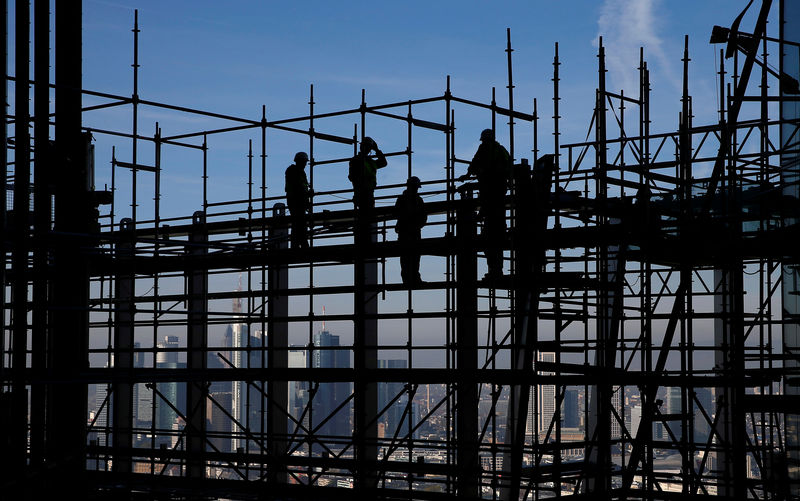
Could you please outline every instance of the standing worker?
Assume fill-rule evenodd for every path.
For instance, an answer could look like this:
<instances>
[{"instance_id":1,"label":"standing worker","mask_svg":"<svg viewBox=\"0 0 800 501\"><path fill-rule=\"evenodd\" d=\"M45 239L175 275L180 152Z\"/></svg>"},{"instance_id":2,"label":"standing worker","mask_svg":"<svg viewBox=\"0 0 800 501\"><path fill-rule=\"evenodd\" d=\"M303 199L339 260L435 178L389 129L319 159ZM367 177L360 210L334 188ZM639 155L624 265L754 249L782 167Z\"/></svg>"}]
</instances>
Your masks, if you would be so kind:
<instances>
[{"instance_id":1,"label":"standing worker","mask_svg":"<svg viewBox=\"0 0 800 501\"><path fill-rule=\"evenodd\" d=\"M308 224L306 214L311 209L311 199L312 195L304 169L310 159L305 152L297 152L294 158L294 163L285 170L285 189L291 220L291 248L309 248L307 230Z\"/></svg>"},{"instance_id":2,"label":"standing worker","mask_svg":"<svg viewBox=\"0 0 800 501\"><path fill-rule=\"evenodd\" d=\"M358 210L358 215L362 229L368 228L373 216L375 206L374 193L377 184L376 177L377 170L386 166L387 162L385 156L379 149L375 141L369 137L364 137L361 142L359 153L350 160L348 179L352 182L354 193L353 201ZM369 153L374 150L377 159L370 158Z\"/></svg>"},{"instance_id":3,"label":"standing worker","mask_svg":"<svg viewBox=\"0 0 800 501\"><path fill-rule=\"evenodd\" d=\"M458 181L464 181L471 177L477 177L479 193L480 216L483 220L482 236L485 243L485 253L488 271L484 279L495 279L503 276L503 265L502 261L503 245L506 239L505 204L505 196L512 168L510 156L507 150L495 140L494 130L486 129L481 132L480 139L481 143L474 157L470 163L466 174L460 177Z\"/></svg>"},{"instance_id":4,"label":"standing worker","mask_svg":"<svg viewBox=\"0 0 800 501\"><path fill-rule=\"evenodd\" d=\"M421 230L427 220L424 203L418 192L421 183L418 177L412 176L407 181L407 188L397 199L394 207L397 223L395 228L401 248L400 264L401 268L401 275L403 283L410 286L422 283L419 272L420 256Z\"/></svg>"}]
</instances>

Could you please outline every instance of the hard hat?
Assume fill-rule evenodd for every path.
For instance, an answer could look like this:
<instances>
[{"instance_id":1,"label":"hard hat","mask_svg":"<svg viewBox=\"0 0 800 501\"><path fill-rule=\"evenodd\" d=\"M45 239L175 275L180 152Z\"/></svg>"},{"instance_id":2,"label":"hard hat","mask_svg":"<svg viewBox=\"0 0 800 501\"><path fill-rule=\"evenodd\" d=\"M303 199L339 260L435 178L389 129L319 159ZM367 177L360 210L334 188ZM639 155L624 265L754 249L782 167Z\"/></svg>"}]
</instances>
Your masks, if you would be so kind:
<instances>
[{"instance_id":1,"label":"hard hat","mask_svg":"<svg viewBox=\"0 0 800 501\"><path fill-rule=\"evenodd\" d=\"M413 176L407 179L407 186L410 187L414 187L418 188L421 186L421 182L419 178L415 176Z\"/></svg>"},{"instance_id":2,"label":"hard hat","mask_svg":"<svg viewBox=\"0 0 800 501\"><path fill-rule=\"evenodd\" d=\"M309 160L308 154L304 152L299 152L295 154L294 158L294 162L308 162Z\"/></svg>"},{"instance_id":3,"label":"hard hat","mask_svg":"<svg viewBox=\"0 0 800 501\"><path fill-rule=\"evenodd\" d=\"M490 129L485 129L481 132L480 137L480 141L494 140L495 136L494 130Z\"/></svg>"},{"instance_id":4,"label":"hard hat","mask_svg":"<svg viewBox=\"0 0 800 501\"><path fill-rule=\"evenodd\" d=\"M376 147L377 145L375 141L370 137L369 136L365 136L362 141L362 145L367 146Z\"/></svg>"}]
</instances>

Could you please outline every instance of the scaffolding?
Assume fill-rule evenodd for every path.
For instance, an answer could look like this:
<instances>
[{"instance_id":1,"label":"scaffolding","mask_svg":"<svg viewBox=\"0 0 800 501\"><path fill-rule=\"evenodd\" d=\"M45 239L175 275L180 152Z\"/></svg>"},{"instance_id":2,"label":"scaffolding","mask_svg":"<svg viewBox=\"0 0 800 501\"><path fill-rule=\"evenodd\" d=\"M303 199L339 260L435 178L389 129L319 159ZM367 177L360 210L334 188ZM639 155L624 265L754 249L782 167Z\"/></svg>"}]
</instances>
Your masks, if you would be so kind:
<instances>
[{"instance_id":1,"label":"scaffolding","mask_svg":"<svg viewBox=\"0 0 800 501\"><path fill-rule=\"evenodd\" d=\"M377 105L362 103L352 108L319 114L311 86L306 116L256 120L142 99L138 89L138 12L134 21L133 93L127 96L82 89L80 3L55 12L55 84L49 76L49 1L30 3L16 1L14 100L4 112L4 143L3 266L2 407L2 485L20 495L67 489L97 497L283 499L357 497L388 499L539 499L553 497L612 499L728 498L796 499L799 493L797 413L798 254L796 245L798 202L798 7L780 1L780 36L766 36L771 0L763 0L751 34L739 27L744 12L727 28L714 27L711 42L720 43L718 123L693 124L688 37L684 48L680 126L673 132L651 132L649 71L643 50L638 61L639 93L633 97L607 89L603 40L599 44L595 107L585 141L562 141L558 44L554 45L551 144L540 141L538 102L531 113L515 110L511 34L507 33L508 107L466 99L451 92L449 77L443 95ZM414 139L420 131L440 136L445 178L422 180L428 218L421 245L426 265L444 278L409 286L391 280L404 247L392 236L397 215L390 206L405 185L379 184L375 220L361 236L351 190L327 190L315 182L315 168L346 165L368 132L368 117L405 125L405 148L385 154L414 176ZM480 110L495 131L507 119L510 154L514 162L513 186L506 197L507 239L492 243L482 236L475 185L459 183L457 172L470 162L456 156L456 110ZM275 130L307 139L313 195L309 249L290 248L281 166L267 165L267 136ZM249 130L247 199L210 201L208 147L216 138ZM188 151L202 163L202 201L196 213L162 217L162 157L172 150ZM144 107L217 120L219 127L175 135L141 133L139 111ZM110 189L96 190L92 137L130 141L130 157L110 157ZM129 132L93 127L92 111L129 106L134 117ZM483 251L502 246L505 276L480 279ZM341 145L342 156L316 158L321 144ZM122 173L130 176L130 205L117 185ZM530 136L530 163L513 139ZM141 190L153 185L152 205L140 209ZM34 26L33 80L29 80L30 24ZM338 306L321 318L316 312L325 303ZM444 113L440 121L429 120L432 106ZM103 102L81 108L83 95ZM228 328L221 344L212 333ZM777 52L779 70L767 63Z\"/></svg>"}]
</instances>

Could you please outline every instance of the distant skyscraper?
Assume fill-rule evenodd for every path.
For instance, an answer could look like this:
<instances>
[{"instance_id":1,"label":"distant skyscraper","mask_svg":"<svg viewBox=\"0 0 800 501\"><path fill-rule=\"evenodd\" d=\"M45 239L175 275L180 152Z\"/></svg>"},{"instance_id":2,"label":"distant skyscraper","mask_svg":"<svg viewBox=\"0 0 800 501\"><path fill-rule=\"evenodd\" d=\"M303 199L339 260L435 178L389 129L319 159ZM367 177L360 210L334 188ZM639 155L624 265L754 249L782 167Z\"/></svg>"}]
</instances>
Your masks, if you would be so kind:
<instances>
[{"instance_id":1,"label":"distant skyscraper","mask_svg":"<svg viewBox=\"0 0 800 501\"><path fill-rule=\"evenodd\" d=\"M652 416L653 430L653 440L663 440L669 436L664 428L664 423L655 416ZM662 405L658 408L661 413L666 413L666 405L662 403Z\"/></svg>"},{"instance_id":2,"label":"distant skyscraper","mask_svg":"<svg viewBox=\"0 0 800 501\"><path fill-rule=\"evenodd\" d=\"M661 421L656 421L658 422L653 422L653 440L665 440L668 436Z\"/></svg>"},{"instance_id":3,"label":"distant skyscraper","mask_svg":"<svg viewBox=\"0 0 800 501\"><path fill-rule=\"evenodd\" d=\"M289 383L288 392L288 411L295 419L299 421L308 402L307 382L303 381L295 381ZM290 349L288 356L288 368L306 368L308 363L308 358L305 349ZM296 424L290 420L288 430L290 434L294 432ZM303 419L303 425L307 427L308 423L308 414Z\"/></svg>"},{"instance_id":4,"label":"distant skyscraper","mask_svg":"<svg viewBox=\"0 0 800 501\"><path fill-rule=\"evenodd\" d=\"M137 383L132 386L133 408L133 425L136 427L149 429L152 423L153 415L153 391L147 388L145 383ZM137 351L141 349L141 344L137 342L133 344L135 350L133 364L134 368L145 368L145 353ZM136 441L146 438L144 432L138 432L136 435Z\"/></svg>"},{"instance_id":5,"label":"distant skyscraper","mask_svg":"<svg viewBox=\"0 0 800 501\"><path fill-rule=\"evenodd\" d=\"M209 397L207 401L207 429L212 436L211 441L221 452L232 452L232 442L230 435L233 430L233 424L230 418L222 409L230 413L232 408L232 381L213 381L209 387ZM212 369L221 369L230 367L217 355L216 349L207 353L207 368ZM223 356L229 361L230 352L223 350ZM225 346L229 348L229 344Z\"/></svg>"},{"instance_id":6,"label":"distant skyscraper","mask_svg":"<svg viewBox=\"0 0 800 501\"><path fill-rule=\"evenodd\" d=\"M695 402L694 407L694 438L695 442L706 443L710 432L710 425ZM705 388L695 388L696 397L705 412L711 419L715 413L712 400L712 394L710 390Z\"/></svg>"},{"instance_id":7,"label":"distant skyscraper","mask_svg":"<svg viewBox=\"0 0 800 501\"><path fill-rule=\"evenodd\" d=\"M668 414L679 415L682 413L682 404L681 387L667 387L665 401L666 411L662 410ZM668 428L676 437L680 438L682 433L681 420L672 420L667 421ZM665 438L668 438L667 430L664 430Z\"/></svg>"},{"instance_id":8,"label":"distant skyscraper","mask_svg":"<svg viewBox=\"0 0 800 501\"><path fill-rule=\"evenodd\" d=\"M323 330L313 335L314 346L321 349L315 349L310 357L310 368L350 368L350 354L348 349L339 349L339 336L333 335L328 330ZM313 425L315 426L333 413L338 406L348 398L351 392L351 383L345 382L337 382L335 383L321 383L313 401ZM349 405L345 407L328 420L317 433L321 435L350 437L351 433Z\"/></svg>"},{"instance_id":9,"label":"distant skyscraper","mask_svg":"<svg viewBox=\"0 0 800 501\"><path fill-rule=\"evenodd\" d=\"M628 430L633 438L637 438L643 415L643 407L641 403L638 403L630 408L630 416L627 422ZM666 434L662 422L654 417L651 423L652 429L652 439L657 440L661 440L666 438ZM662 414L666 412L664 409L661 409Z\"/></svg>"},{"instance_id":10,"label":"distant skyscraper","mask_svg":"<svg viewBox=\"0 0 800 501\"><path fill-rule=\"evenodd\" d=\"M98 445L103 446L107 445L108 429L109 422L112 419L113 399L109 392L109 385L105 384L97 385L95 400L96 418L94 426L96 433ZM102 406L102 411L100 410Z\"/></svg>"},{"instance_id":11,"label":"distant skyscraper","mask_svg":"<svg viewBox=\"0 0 800 501\"><path fill-rule=\"evenodd\" d=\"M257 436L266 430L266 417L263 412L266 388L257 382L241 382L241 391L238 395L238 404L240 408L241 423L248 428L252 435ZM262 338L261 331L255 331L253 336L248 336L243 344L247 351L243 352L242 360L246 368L263 368L266 364L266 353L262 361ZM260 450L260 445L250 440L248 447L249 452ZM244 447L243 440L238 447ZM263 343L266 344L266 336ZM246 333L246 326L243 327Z\"/></svg>"},{"instance_id":12,"label":"distant skyscraper","mask_svg":"<svg viewBox=\"0 0 800 501\"><path fill-rule=\"evenodd\" d=\"M567 388L565 392L562 417L563 426L569 428L578 428L580 425L580 415L578 402L579 400L579 390L576 388Z\"/></svg>"},{"instance_id":13,"label":"distant skyscraper","mask_svg":"<svg viewBox=\"0 0 800 501\"><path fill-rule=\"evenodd\" d=\"M230 354L230 361L235 368L246 368L249 361L246 355L246 350L248 338L248 330L246 325L242 323L232 323L228 328L226 335L229 339L231 349ZM232 382L231 394L232 394L231 412L235 421L245 425L247 420L245 408L246 406L246 382L238 380ZM232 308L234 318L241 317L242 311L242 305L241 298L234 298ZM234 437L233 442L233 450L245 445L239 439ZM234 424L234 432L239 433L242 431ZM237 290L241 291L241 276L239 286Z\"/></svg>"},{"instance_id":14,"label":"distant skyscraper","mask_svg":"<svg viewBox=\"0 0 800 501\"><path fill-rule=\"evenodd\" d=\"M215 392L208 394L210 398L206 400L207 410L207 429L209 433L211 443L221 452L232 452L232 442L230 438L230 434L232 429L232 423L229 417L222 409L224 409L229 412L231 407L232 396L230 392Z\"/></svg>"},{"instance_id":15,"label":"distant skyscraper","mask_svg":"<svg viewBox=\"0 0 800 501\"><path fill-rule=\"evenodd\" d=\"M136 384L132 384L132 423L134 427L138 426L139 418L139 400L140 386L144 391L148 391L142 387L144 385ZM142 353L138 353L135 351L140 349L142 345L138 342L134 342L134 350L133 368L139 368L144 367L144 357Z\"/></svg>"},{"instance_id":16,"label":"distant skyscraper","mask_svg":"<svg viewBox=\"0 0 800 501\"><path fill-rule=\"evenodd\" d=\"M146 388L145 383L138 383L133 385L133 401L134 425L140 427L149 427L152 420L152 412L153 394L152 390ZM134 368L145 368L145 353L139 352L135 352L134 357ZM141 344L137 341L134 345L135 350L141 349Z\"/></svg>"},{"instance_id":17,"label":"distant skyscraper","mask_svg":"<svg viewBox=\"0 0 800 501\"><path fill-rule=\"evenodd\" d=\"M538 409L538 429L540 434L546 433L556 412L556 389L555 385L550 384L536 385L535 391L536 401ZM537 359L540 362L555 362L555 353L551 352L539 352ZM542 375L552 375L553 373L540 370L535 367L537 374ZM551 431L551 437L556 436Z\"/></svg>"},{"instance_id":18,"label":"distant skyscraper","mask_svg":"<svg viewBox=\"0 0 800 501\"><path fill-rule=\"evenodd\" d=\"M169 382L162 382L155 385L164 398L156 397L156 428L160 430L172 430L174 422L178 416L171 406L173 406L183 413L185 408L185 398L181 398L181 394L185 396L185 383ZM158 344L159 351L156 356L156 368L167 369L174 369L185 367L185 363L179 363L177 348L179 348L179 337L169 335L164 337L164 342ZM172 405L167 404L164 399L168 400ZM170 438L167 443L171 442Z\"/></svg>"},{"instance_id":19,"label":"distant skyscraper","mask_svg":"<svg viewBox=\"0 0 800 501\"><path fill-rule=\"evenodd\" d=\"M628 425L628 429L630 433L633 437L637 437L638 430L641 423L642 413L642 407L640 403L631 407L630 412L630 420Z\"/></svg>"},{"instance_id":20,"label":"distant skyscraper","mask_svg":"<svg viewBox=\"0 0 800 501\"><path fill-rule=\"evenodd\" d=\"M407 433L409 424L408 415L403 420L403 416L407 403L407 395L404 391L404 384L399 382L378 383L378 409L382 410L399 394L403 393L384 414L382 421L385 421L386 425L384 433L387 438L394 437L396 430L400 427L399 437L403 437ZM378 360L378 367L381 369L403 369L407 367L406 360L396 359L394 360Z\"/></svg>"},{"instance_id":21,"label":"distant skyscraper","mask_svg":"<svg viewBox=\"0 0 800 501\"><path fill-rule=\"evenodd\" d=\"M682 407L681 400L682 400L680 387L666 387L666 396L665 400L666 408L666 413L671 414L680 414Z\"/></svg>"},{"instance_id":22,"label":"distant skyscraper","mask_svg":"<svg viewBox=\"0 0 800 501\"><path fill-rule=\"evenodd\" d=\"M621 406L622 398L622 388L617 386L612 389L613 392L611 400L611 404L613 408L622 420L624 420L624 411ZM621 427L620 422L614 414L612 414L610 424L611 439L617 439L621 437Z\"/></svg>"}]
</instances>

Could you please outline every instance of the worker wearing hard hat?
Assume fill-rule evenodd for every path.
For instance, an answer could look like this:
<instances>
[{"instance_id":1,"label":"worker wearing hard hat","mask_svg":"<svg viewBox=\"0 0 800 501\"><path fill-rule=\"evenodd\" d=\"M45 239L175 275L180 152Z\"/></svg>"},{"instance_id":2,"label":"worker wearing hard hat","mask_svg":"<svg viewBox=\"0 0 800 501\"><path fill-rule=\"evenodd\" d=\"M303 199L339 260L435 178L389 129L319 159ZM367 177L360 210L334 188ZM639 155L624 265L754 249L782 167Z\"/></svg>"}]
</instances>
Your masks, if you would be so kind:
<instances>
[{"instance_id":1,"label":"worker wearing hard hat","mask_svg":"<svg viewBox=\"0 0 800 501\"><path fill-rule=\"evenodd\" d=\"M304 169L310 160L306 152L297 152L294 158L294 163L285 170L285 189L291 220L291 248L308 248L308 220L306 214L311 209L312 193Z\"/></svg>"},{"instance_id":2,"label":"worker wearing hard hat","mask_svg":"<svg viewBox=\"0 0 800 501\"><path fill-rule=\"evenodd\" d=\"M421 231L427 220L427 215L425 211L424 202L418 193L421 183L418 177L412 176L407 181L407 188L397 199L394 207L394 211L397 222L395 228L401 248L400 264L401 268L401 277L404 284L411 286L422 282L419 272Z\"/></svg>"},{"instance_id":3,"label":"worker wearing hard hat","mask_svg":"<svg viewBox=\"0 0 800 501\"><path fill-rule=\"evenodd\" d=\"M357 223L355 228L356 240L363 238L362 242L368 244L371 240L369 229L374 217L374 210L375 206L374 191L377 185L377 170L386 166L387 162L385 156L378 147L375 141L369 137L364 137L361 142L359 153L350 160L348 178L353 186L353 201L357 209L356 219ZM371 151L375 151L376 159L369 155Z\"/></svg>"},{"instance_id":4,"label":"worker wearing hard hat","mask_svg":"<svg viewBox=\"0 0 800 501\"><path fill-rule=\"evenodd\" d=\"M503 275L502 256L504 243L506 238L505 205L505 197L511 173L511 160L508 151L499 143L495 139L495 135L493 129L484 129L480 136L481 143L465 174L458 179L464 181L471 177L477 177L479 193L480 216L483 220L482 236L485 243L485 252L488 270L485 279L494 279Z\"/></svg>"},{"instance_id":5,"label":"worker wearing hard hat","mask_svg":"<svg viewBox=\"0 0 800 501\"><path fill-rule=\"evenodd\" d=\"M352 183L354 191L354 203L362 212L371 214L375 207L374 193L377 183L377 170L386 166L387 162L385 156L378 147L376 142L371 137L364 137L360 145L360 149L358 154L350 160L348 178ZM373 149L376 155L374 160L369 154Z\"/></svg>"}]
</instances>

